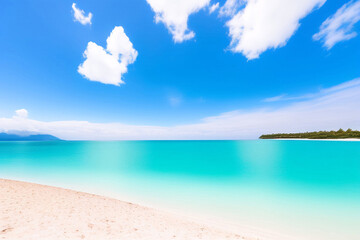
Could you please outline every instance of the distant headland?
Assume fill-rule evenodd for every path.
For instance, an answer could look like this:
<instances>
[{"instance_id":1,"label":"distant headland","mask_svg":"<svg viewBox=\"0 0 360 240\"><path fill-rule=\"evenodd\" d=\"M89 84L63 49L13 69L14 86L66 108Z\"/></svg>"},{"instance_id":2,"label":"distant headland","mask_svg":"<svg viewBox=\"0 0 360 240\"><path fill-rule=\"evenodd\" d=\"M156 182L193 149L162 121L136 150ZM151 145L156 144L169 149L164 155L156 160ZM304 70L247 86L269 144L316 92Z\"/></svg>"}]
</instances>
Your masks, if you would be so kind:
<instances>
[{"instance_id":1,"label":"distant headland","mask_svg":"<svg viewBox=\"0 0 360 240\"><path fill-rule=\"evenodd\" d=\"M355 138L359 138L360 140L360 131L349 129L348 128L345 132L342 128L337 131L324 131L297 133L286 133L266 134L262 135L258 138L263 139L340 139Z\"/></svg>"},{"instance_id":2,"label":"distant headland","mask_svg":"<svg viewBox=\"0 0 360 240\"><path fill-rule=\"evenodd\" d=\"M0 133L0 141L60 141L62 140L54 136L47 134L38 134L24 135L26 136L21 135L4 133Z\"/></svg>"}]
</instances>

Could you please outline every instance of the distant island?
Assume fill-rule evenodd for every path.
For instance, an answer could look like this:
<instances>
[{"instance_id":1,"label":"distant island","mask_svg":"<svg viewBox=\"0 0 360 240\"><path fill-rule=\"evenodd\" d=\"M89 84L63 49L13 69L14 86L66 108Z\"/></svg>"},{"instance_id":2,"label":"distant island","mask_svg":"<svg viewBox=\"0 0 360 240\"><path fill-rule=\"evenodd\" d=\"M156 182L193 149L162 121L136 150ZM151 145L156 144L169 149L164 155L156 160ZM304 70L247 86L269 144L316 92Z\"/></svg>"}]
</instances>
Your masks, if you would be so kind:
<instances>
[{"instance_id":1,"label":"distant island","mask_svg":"<svg viewBox=\"0 0 360 240\"><path fill-rule=\"evenodd\" d=\"M258 138L263 139L337 139L356 138L360 138L360 131L349 129L345 131L342 129L337 130L339 131L325 131L298 133L286 133L266 134L262 135Z\"/></svg>"},{"instance_id":2,"label":"distant island","mask_svg":"<svg viewBox=\"0 0 360 240\"><path fill-rule=\"evenodd\" d=\"M54 136L47 134L34 134L25 136L14 134L0 133L0 141L58 141L62 140Z\"/></svg>"}]
</instances>

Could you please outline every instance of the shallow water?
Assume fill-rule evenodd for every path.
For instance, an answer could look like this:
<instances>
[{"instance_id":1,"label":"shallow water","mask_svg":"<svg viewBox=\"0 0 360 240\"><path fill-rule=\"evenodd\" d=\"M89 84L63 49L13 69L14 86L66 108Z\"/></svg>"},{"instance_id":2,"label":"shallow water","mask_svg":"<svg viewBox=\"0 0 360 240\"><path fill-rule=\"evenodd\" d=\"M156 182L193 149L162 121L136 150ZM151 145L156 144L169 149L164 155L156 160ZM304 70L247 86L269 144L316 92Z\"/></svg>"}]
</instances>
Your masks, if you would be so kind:
<instances>
[{"instance_id":1,"label":"shallow water","mask_svg":"<svg viewBox=\"0 0 360 240\"><path fill-rule=\"evenodd\" d=\"M318 240L360 240L360 147L360 142L251 140L249 141L160 141L72 142L0 142L0 177L23 180L108 194L116 194L124 199L177 210L187 214L203 215L291 236L295 239Z\"/></svg>"}]
</instances>

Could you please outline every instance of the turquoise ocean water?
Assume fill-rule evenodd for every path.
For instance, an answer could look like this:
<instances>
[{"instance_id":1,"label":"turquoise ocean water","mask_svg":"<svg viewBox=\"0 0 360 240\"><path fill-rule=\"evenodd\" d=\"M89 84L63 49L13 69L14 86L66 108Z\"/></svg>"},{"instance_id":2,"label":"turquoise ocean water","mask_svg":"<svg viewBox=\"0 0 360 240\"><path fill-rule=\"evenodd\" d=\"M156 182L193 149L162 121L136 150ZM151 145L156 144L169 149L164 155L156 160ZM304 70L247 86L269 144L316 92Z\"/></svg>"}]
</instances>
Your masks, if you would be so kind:
<instances>
[{"instance_id":1,"label":"turquoise ocean water","mask_svg":"<svg viewBox=\"0 0 360 240\"><path fill-rule=\"evenodd\" d=\"M50 142L0 142L0 177L34 182L116 196L122 199L175 210L182 213L209 217L242 226L292 236L287 239L312 240L360 240L360 142L323 141L245 140L243 141L125 141L103 142L72 141Z\"/></svg>"}]
</instances>

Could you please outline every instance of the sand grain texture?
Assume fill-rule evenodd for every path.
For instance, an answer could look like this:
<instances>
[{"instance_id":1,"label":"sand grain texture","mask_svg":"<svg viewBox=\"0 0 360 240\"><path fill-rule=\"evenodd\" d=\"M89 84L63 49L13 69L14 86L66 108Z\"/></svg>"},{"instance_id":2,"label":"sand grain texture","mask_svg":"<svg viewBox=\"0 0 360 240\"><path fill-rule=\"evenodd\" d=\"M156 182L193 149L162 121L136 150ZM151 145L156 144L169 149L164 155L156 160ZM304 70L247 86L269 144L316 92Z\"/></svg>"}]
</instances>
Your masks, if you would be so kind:
<instances>
[{"instance_id":1,"label":"sand grain texture","mask_svg":"<svg viewBox=\"0 0 360 240\"><path fill-rule=\"evenodd\" d=\"M183 219L175 215L105 197L53 187L16 181L0 179L0 239L16 240L21 239L32 240L75 239L115 239L119 240L152 239L160 240L165 239L212 239L216 240L227 239L245 239L238 235L213 229L204 225Z\"/></svg>"}]
</instances>

